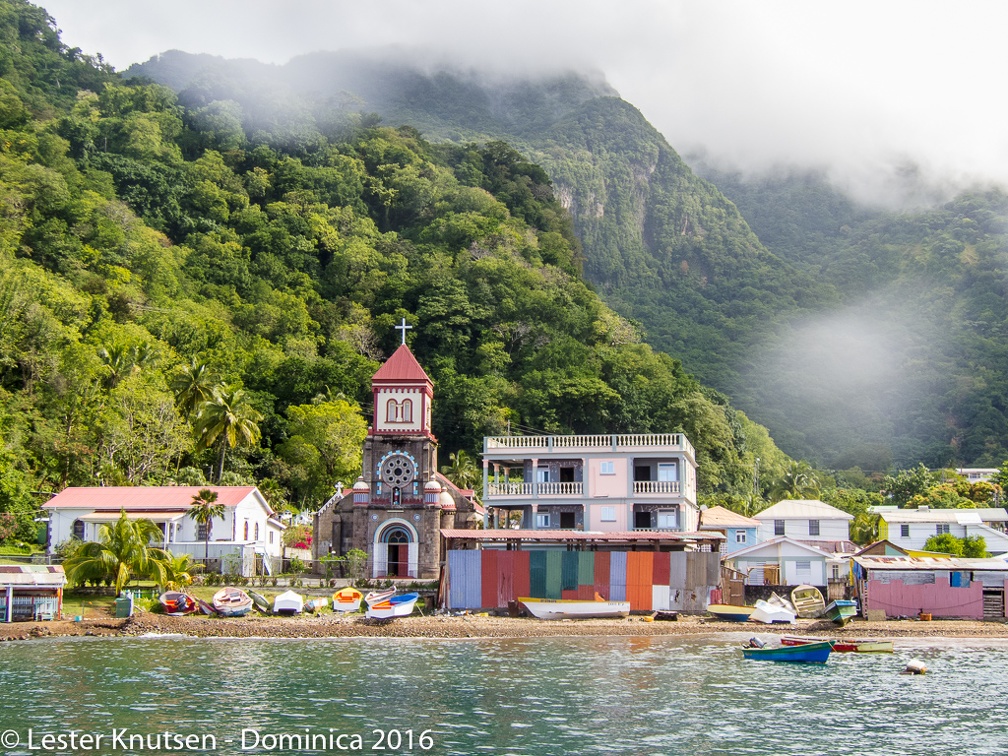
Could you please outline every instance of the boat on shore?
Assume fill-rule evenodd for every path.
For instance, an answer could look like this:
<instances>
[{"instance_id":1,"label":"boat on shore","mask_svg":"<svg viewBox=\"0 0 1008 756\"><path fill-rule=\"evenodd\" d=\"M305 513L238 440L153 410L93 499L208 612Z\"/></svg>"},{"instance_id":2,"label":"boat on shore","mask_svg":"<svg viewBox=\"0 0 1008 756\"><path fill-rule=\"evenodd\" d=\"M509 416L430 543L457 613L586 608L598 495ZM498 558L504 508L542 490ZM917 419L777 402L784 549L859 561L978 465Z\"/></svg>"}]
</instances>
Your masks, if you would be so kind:
<instances>
[{"instance_id":1,"label":"boat on shore","mask_svg":"<svg viewBox=\"0 0 1008 756\"><path fill-rule=\"evenodd\" d=\"M825 663L833 649L832 641L828 641L790 646L786 645L767 647L759 643L754 643L755 639L752 639L749 646L744 646L742 650L744 659L804 663Z\"/></svg>"},{"instance_id":2,"label":"boat on shore","mask_svg":"<svg viewBox=\"0 0 1008 756\"><path fill-rule=\"evenodd\" d=\"M824 616L835 624L841 626L845 625L856 616L857 606L856 602L852 600L835 600L825 607Z\"/></svg>"},{"instance_id":3,"label":"boat on shore","mask_svg":"<svg viewBox=\"0 0 1008 756\"><path fill-rule=\"evenodd\" d=\"M299 614L303 611L304 603L303 597L292 590L288 590L275 597L273 604L273 613L279 615L292 615Z\"/></svg>"},{"instance_id":4,"label":"boat on shore","mask_svg":"<svg viewBox=\"0 0 1008 756\"><path fill-rule=\"evenodd\" d=\"M386 619L407 616L413 612L414 606L419 597L418 593L413 592L402 594L393 594L385 601L373 603L369 603L368 609L365 614L365 618Z\"/></svg>"},{"instance_id":5,"label":"boat on shore","mask_svg":"<svg viewBox=\"0 0 1008 756\"><path fill-rule=\"evenodd\" d=\"M751 606L747 606L724 604L712 604L707 607L707 612L713 615L715 618L726 621L739 622L744 622L748 621L755 607Z\"/></svg>"},{"instance_id":6,"label":"boat on shore","mask_svg":"<svg viewBox=\"0 0 1008 756\"><path fill-rule=\"evenodd\" d=\"M796 612L780 604L758 599L750 616L750 620L761 622L765 624L796 624Z\"/></svg>"},{"instance_id":7,"label":"boat on shore","mask_svg":"<svg viewBox=\"0 0 1008 756\"><path fill-rule=\"evenodd\" d=\"M380 591L372 591L366 594L364 600L368 606L383 603L389 600L397 591L396 586L391 587Z\"/></svg>"},{"instance_id":8,"label":"boat on shore","mask_svg":"<svg viewBox=\"0 0 1008 756\"><path fill-rule=\"evenodd\" d=\"M630 610L630 601L610 601L603 599L597 592L594 600L572 599L552 599L525 597L518 598L518 602L525 607L528 612L538 619L551 620L556 619L613 618L628 617Z\"/></svg>"},{"instance_id":9,"label":"boat on shore","mask_svg":"<svg viewBox=\"0 0 1008 756\"><path fill-rule=\"evenodd\" d=\"M825 610L825 603L821 592L815 586L804 584L793 589L791 593L791 601L799 618L812 619L820 617Z\"/></svg>"},{"instance_id":10,"label":"boat on shore","mask_svg":"<svg viewBox=\"0 0 1008 756\"><path fill-rule=\"evenodd\" d=\"M303 607L305 612L315 613L327 607L329 603L327 599L318 597L305 600Z\"/></svg>"},{"instance_id":11,"label":"boat on shore","mask_svg":"<svg viewBox=\"0 0 1008 756\"><path fill-rule=\"evenodd\" d=\"M212 600L213 608L219 615L227 617L238 617L246 615L253 608L254 602L250 595L239 588L233 587L225 587L215 593Z\"/></svg>"},{"instance_id":12,"label":"boat on shore","mask_svg":"<svg viewBox=\"0 0 1008 756\"><path fill-rule=\"evenodd\" d=\"M248 591L248 594L253 601L255 608L260 611L267 614L271 612L271 604L265 596L253 591Z\"/></svg>"},{"instance_id":13,"label":"boat on shore","mask_svg":"<svg viewBox=\"0 0 1008 756\"><path fill-rule=\"evenodd\" d=\"M164 610L164 613L170 616L180 616L193 613L198 609L198 604L195 598L179 591L166 591L160 595L159 601Z\"/></svg>"},{"instance_id":14,"label":"boat on shore","mask_svg":"<svg viewBox=\"0 0 1008 756\"><path fill-rule=\"evenodd\" d=\"M842 639L828 641L833 644L833 651L840 653L891 653L895 650L893 640ZM794 646L825 642L826 639L811 637L789 636L782 636L781 641L782 645Z\"/></svg>"},{"instance_id":15,"label":"boat on shore","mask_svg":"<svg viewBox=\"0 0 1008 756\"><path fill-rule=\"evenodd\" d=\"M335 592L332 596L332 607L334 611L345 613L358 612L363 598L363 594L355 588L348 586Z\"/></svg>"}]
</instances>

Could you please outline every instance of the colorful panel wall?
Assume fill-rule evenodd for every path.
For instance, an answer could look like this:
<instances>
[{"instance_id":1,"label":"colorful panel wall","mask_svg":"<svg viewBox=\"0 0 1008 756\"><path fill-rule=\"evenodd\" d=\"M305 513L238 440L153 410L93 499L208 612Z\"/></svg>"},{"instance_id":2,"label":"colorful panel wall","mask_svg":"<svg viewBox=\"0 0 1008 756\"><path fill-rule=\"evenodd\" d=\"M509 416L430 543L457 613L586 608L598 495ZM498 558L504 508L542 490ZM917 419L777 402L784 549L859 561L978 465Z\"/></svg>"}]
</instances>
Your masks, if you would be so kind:
<instances>
[{"instance_id":1,"label":"colorful panel wall","mask_svg":"<svg viewBox=\"0 0 1008 756\"><path fill-rule=\"evenodd\" d=\"M716 552L582 552L543 549L531 551L473 550L453 550L448 552L448 608L455 610L505 608L520 597L579 599L591 600L598 594L606 600L630 600L631 611L667 610L704 611L709 601L710 591L717 587L720 579L720 555Z\"/></svg>"}]
</instances>

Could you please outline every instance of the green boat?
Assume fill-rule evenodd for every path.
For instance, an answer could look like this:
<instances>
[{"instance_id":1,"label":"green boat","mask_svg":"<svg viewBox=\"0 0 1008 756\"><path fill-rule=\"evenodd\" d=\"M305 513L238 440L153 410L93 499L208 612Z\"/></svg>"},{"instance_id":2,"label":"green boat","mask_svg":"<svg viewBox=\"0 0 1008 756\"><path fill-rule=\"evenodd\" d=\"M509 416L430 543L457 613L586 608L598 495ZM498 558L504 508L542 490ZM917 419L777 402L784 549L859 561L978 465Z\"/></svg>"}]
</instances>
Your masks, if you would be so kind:
<instances>
[{"instance_id":1,"label":"green boat","mask_svg":"<svg viewBox=\"0 0 1008 756\"><path fill-rule=\"evenodd\" d=\"M769 648L756 646L743 647L743 659L804 663L825 663L829 658L833 644L831 640L822 642L791 646L783 645Z\"/></svg>"},{"instance_id":2,"label":"green boat","mask_svg":"<svg viewBox=\"0 0 1008 756\"><path fill-rule=\"evenodd\" d=\"M824 615L827 619L840 626L844 626L856 616L857 606L855 601L851 600L835 600L825 607Z\"/></svg>"}]
</instances>

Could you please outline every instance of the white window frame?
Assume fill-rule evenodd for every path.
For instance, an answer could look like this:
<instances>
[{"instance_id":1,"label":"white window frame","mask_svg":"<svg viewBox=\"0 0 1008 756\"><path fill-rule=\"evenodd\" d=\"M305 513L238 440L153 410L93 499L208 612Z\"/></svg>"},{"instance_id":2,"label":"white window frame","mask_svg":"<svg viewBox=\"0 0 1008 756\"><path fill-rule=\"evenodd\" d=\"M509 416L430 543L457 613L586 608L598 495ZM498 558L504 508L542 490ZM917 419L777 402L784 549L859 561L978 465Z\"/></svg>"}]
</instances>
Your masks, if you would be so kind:
<instances>
[{"instance_id":1,"label":"white window frame","mask_svg":"<svg viewBox=\"0 0 1008 756\"><path fill-rule=\"evenodd\" d=\"M600 522L616 522L616 510L615 506L602 506L600 509Z\"/></svg>"},{"instance_id":2,"label":"white window frame","mask_svg":"<svg viewBox=\"0 0 1008 756\"><path fill-rule=\"evenodd\" d=\"M550 512L537 512L535 518L536 524L536 528L539 529L550 528Z\"/></svg>"},{"instance_id":3,"label":"white window frame","mask_svg":"<svg viewBox=\"0 0 1008 756\"><path fill-rule=\"evenodd\" d=\"M742 530L735 531L735 538L736 544L743 544L747 543L747 535L746 531Z\"/></svg>"},{"instance_id":4,"label":"white window frame","mask_svg":"<svg viewBox=\"0 0 1008 756\"><path fill-rule=\"evenodd\" d=\"M900 524L900 538L910 538L910 528L909 524Z\"/></svg>"},{"instance_id":5,"label":"white window frame","mask_svg":"<svg viewBox=\"0 0 1008 756\"><path fill-rule=\"evenodd\" d=\"M786 535L786 521L782 519L774 520L774 536L781 536Z\"/></svg>"},{"instance_id":6,"label":"white window frame","mask_svg":"<svg viewBox=\"0 0 1008 756\"><path fill-rule=\"evenodd\" d=\"M615 462L612 460L605 460L600 462L600 469L599 471L600 475L615 475Z\"/></svg>"},{"instance_id":7,"label":"white window frame","mask_svg":"<svg viewBox=\"0 0 1008 756\"><path fill-rule=\"evenodd\" d=\"M936 526L936 535L946 534L950 533L950 527L949 523L937 523Z\"/></svg>"},{"instance_id":8,"label":"white window frame","mask_svg":"<svg viewBox=\"0 0 1008 756\"><path fill-rule=\"evenodd\" d=\"M673 530L678 528L678 511L674 509L668 510L657 510L656 529ZM671 520L672 525L667 524Z\"/></svg>"},{"instance_id":9,"label":"white window frame","mask_svg":"<svg viewBox=\"0 0 1008 756\"><path fill-rule=\"evenodd\" d=\"M674 462L669 463L657 463L657 478L658 482L678 482L678 463Z\"/></svg>"},{"instance_id":10,"label":"white window frame","mask_svg":"<svg viewBox=\"0 0 1008 756\"><path fill-rule=\"evenodd\" d=\"M537 467L536 470L536 483L550 483L550 471L548 467Z\"/></svg>"},{"instance_id":11,"label":"white window frame","mask_svg":"<svg viewBox=\"0 0 1008 756\"><path fill-rule=\"evenodd\" d=\"M810 519L808 527L810 537L811 536L819 536L821 529L820 519Z\"/></svg>"}]
</instances>

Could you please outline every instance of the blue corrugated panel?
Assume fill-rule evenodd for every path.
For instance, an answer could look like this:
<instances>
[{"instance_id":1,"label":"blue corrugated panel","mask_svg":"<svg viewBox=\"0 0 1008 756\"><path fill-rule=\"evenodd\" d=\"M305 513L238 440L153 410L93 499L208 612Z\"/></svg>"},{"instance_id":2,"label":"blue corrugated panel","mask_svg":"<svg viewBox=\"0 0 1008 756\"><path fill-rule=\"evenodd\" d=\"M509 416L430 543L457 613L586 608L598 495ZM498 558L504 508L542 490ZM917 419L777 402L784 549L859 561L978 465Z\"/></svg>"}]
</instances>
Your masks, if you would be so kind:
<instances>
[{"instance_id":1,"label":"blue corrugated panel","mask_svg":"<svg viewBox=\"0 0 1008 756\"><path fill-rule=\"evenodd\" d=\"M561 569L561 590L576 590L578 586L579 564L580 553L574 551L562 552Z\"/></svg>"},{"instance_id":2,"label":"blue corrugated panel","mask_svg":"<svg viewBox=\"0 0 1008 756\"><path fill-rule=\"evenodd\" d=\"M540 598L547 598L547 556L546 551L530 551L530 591L531 597Z\"/></svg>"},{"instance_id":3,"label":"blue corrugated panel","mask_svg":"<svg viewBox=\"0 0 1008 756\"><path fill-rule=\"evenodd\" d=\"M449 576L450 583L449 596L449 609L476 609L481 608L482 601L481 550L450 550L448 554Z\"/></svg>"},{"instance_id":4,"label":"blue corrugated panel","mask_svg":"<svg viewBox=\"0 0 1008 756\"><path fill-rule=\"evenodd\" d=\"M562 598L561 581L562 559L563 552L555 550L546 551L546 598L554 599L558 599Z\"/></svg>"},{"instance_id":5,"label":"blue corrugated panel","mask_svg":"<svg viewBox=\"0 0 1008 756\"><path fill-rule=\"evenodd\" d=\"M627 556L626 552L612 552L610 559L610 596L608 597L610 601L626 601L627 562Z\"/></svg>"}]
</instances>

